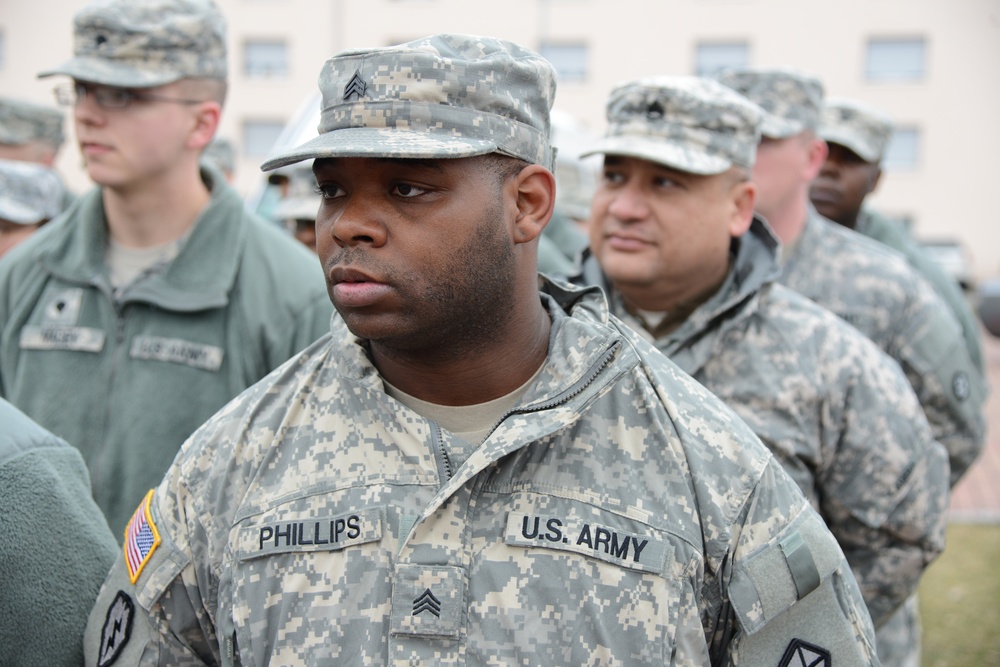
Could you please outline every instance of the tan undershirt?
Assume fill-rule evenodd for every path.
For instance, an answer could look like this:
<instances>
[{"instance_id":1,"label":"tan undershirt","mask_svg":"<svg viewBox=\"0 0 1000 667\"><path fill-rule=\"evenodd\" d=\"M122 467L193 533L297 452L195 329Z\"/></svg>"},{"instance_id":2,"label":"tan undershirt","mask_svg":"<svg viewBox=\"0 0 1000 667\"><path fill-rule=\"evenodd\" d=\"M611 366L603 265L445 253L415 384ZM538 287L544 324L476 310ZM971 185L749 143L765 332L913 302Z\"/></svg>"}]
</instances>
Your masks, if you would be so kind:
<instances>
[{"instance_id":1,"label":"tan undershirt","mask_svg":"<svg viewBox=\"0 0 1000 667\"><path fill-rule=\"evenodd\" d=\"M508 394L487 402L466 406L448 406L427 402L403 392L387 382L383 381L387 394L402 403L422 416L437 423L440 427L456 436L468 444L462 450L448 453L457 469L475 451L501 418L514 407L540 373L541 365L526 382Z\"/></svg>"}]
</instances>

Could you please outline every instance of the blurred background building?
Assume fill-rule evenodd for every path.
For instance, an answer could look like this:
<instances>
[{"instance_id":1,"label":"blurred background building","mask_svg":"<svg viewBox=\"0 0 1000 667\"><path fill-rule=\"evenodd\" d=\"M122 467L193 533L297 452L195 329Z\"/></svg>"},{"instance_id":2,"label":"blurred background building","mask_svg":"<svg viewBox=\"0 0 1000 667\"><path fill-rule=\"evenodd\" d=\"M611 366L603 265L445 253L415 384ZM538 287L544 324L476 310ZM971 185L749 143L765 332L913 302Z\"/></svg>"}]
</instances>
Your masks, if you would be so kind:
<instances>
[{"instance_id":1,"label":"blurred background building","mask_svg":"<svg viewBox=\"0 0 1000 667\"><path fill-rule=\"evenodd\" d=\"M1000 218L995 196L1000 176L1000 0L552 0L509 0L487 3L474 0L217 0L229 21L230 93L220 132L235 147L234 184L248 198L265 182L258 166L288 123L312 97L325 58L344 48L394 44L437 32L461 32L504 37L535 49L552 61L560 74L556 105L568 128L562 157L572 159L583 136L604 131L604 101L619 80L657 74L709 74L724 66L796 66L822 78L829 96L858 98L891 114L897 127L885 164L886 172L872 203L884 212L906 221L921 241L946 241L942 252L953 259L955 241L966 254L966 268L977 279L1000 274ZM71 17L87 0L0 0L0 92L42 103L52 103L53 80L36 80L36 73L71 57ZM67 119L68 142L57 164L73 190L89 188L73 142L72 123Z\"/></svg>"}]
</instances>

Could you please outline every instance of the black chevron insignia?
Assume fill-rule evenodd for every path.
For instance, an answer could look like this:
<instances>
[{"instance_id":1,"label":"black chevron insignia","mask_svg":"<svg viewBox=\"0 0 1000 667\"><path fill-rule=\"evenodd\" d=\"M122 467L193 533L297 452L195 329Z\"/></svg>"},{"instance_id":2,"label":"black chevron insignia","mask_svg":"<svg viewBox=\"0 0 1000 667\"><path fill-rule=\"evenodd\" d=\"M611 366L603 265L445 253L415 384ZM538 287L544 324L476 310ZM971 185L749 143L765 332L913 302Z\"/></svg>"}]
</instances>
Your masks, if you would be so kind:
<instances>
[{"instance_id":1,"label":"black chevron insignia","mask_svg":"<svg viewBox=\"0 0 1000 667\"><path fill-rule=\"evenodd\" d=\"M412 615L415 616L425 611L432 613L436 617L440 617L441 607L441 603L428 588L423 593L414 600Z\"/></svg>"},{"instance_id":2,"label":"black chevron insignia","mask_svg":"<svg viewBox=\"0 0 1000 667\"><path fill-rule=\"evenodd\" d=\"M799 639L792 639L777 667L830 667L832 663L832 657L830 651Z\"/></svg>"},{"instance_id":3,"label":"black chevron insignia","mask_svg":"<svg viewBox=\"0 0 1000 667\"><path fill-rule=\"evenodd\" d=\"M360 74L360 70L357 70L345 87L343 97L343 101L348 101L352 95L355 95L359 100L365 96L367 87Z\"/></svg>"}]
</instances>

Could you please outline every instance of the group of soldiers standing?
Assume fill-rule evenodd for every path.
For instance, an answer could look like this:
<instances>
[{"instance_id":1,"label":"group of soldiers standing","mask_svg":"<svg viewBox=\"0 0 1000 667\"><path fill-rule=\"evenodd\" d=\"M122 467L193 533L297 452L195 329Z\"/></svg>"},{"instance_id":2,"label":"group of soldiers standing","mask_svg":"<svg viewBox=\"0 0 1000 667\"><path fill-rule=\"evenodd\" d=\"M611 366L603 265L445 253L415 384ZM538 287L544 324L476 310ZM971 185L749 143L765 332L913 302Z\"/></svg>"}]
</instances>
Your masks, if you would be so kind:
<instances>
[{"instance_id":1,"label":"group of soldiers standing","mask_svg":"<svg viewBox=\"0 0 1000 667\"><path fill-rule=\"evenodd\" d=\"M0 250L0 460L3 563L32 563L3 573L7 601L0 633L11 664L437 664L920 665L920 630L916 594L921 575L943 550L949 493L984 446L987 385L977 326L963 295L900 227L863 204L878 182L892 121L859 101L828 99L817 77L792 68L726 70L713 77L660 76L622 82L609 93L606 132L587 152L601 158L598 183L579 233L557 207L550 114L556 90L553 66L528 48L492 37L443 34L388 48L345 50L323 64L319 135L270 158L261 168L297 174L282 213L302 241L252 214L209 158L227 92L225 21L211 0L97 0L74 16L74 57L39 76L63 76L56 98L71 108L77 142L94 189L72 198L50 166L63 140L60 112L0 99L0 238L16 240ZM567 251L558 263L547 263L544 244Z\"/></svg>"}]
</instances>

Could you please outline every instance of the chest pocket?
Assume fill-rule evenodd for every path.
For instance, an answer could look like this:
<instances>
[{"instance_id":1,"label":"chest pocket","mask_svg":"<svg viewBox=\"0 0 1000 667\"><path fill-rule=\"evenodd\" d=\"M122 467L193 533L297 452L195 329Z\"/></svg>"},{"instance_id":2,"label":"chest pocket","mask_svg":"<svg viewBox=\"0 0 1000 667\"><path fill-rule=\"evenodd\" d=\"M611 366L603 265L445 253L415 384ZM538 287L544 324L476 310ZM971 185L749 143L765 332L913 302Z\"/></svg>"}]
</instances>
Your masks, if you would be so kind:
<instances>
[{"instance_id":1,"label":"chest pocket","mask_svg":"<svg viewBox=\"0 0 1000 667\"><path fill-rule=\"evenodd\" d=\"M628 513L580 501L538 493L518 493L506 498L506 507L499 509L501 544L482 551L470 581L470 637L484 636L483 644L470 640L470 662L487 662L495 658L502 664L600 664L614 656L629 665L671 665L678 631L681 591L690 588L687 568L677 557L678 539L644 521L638 512Z\"/></svg>"}]
</instances>

